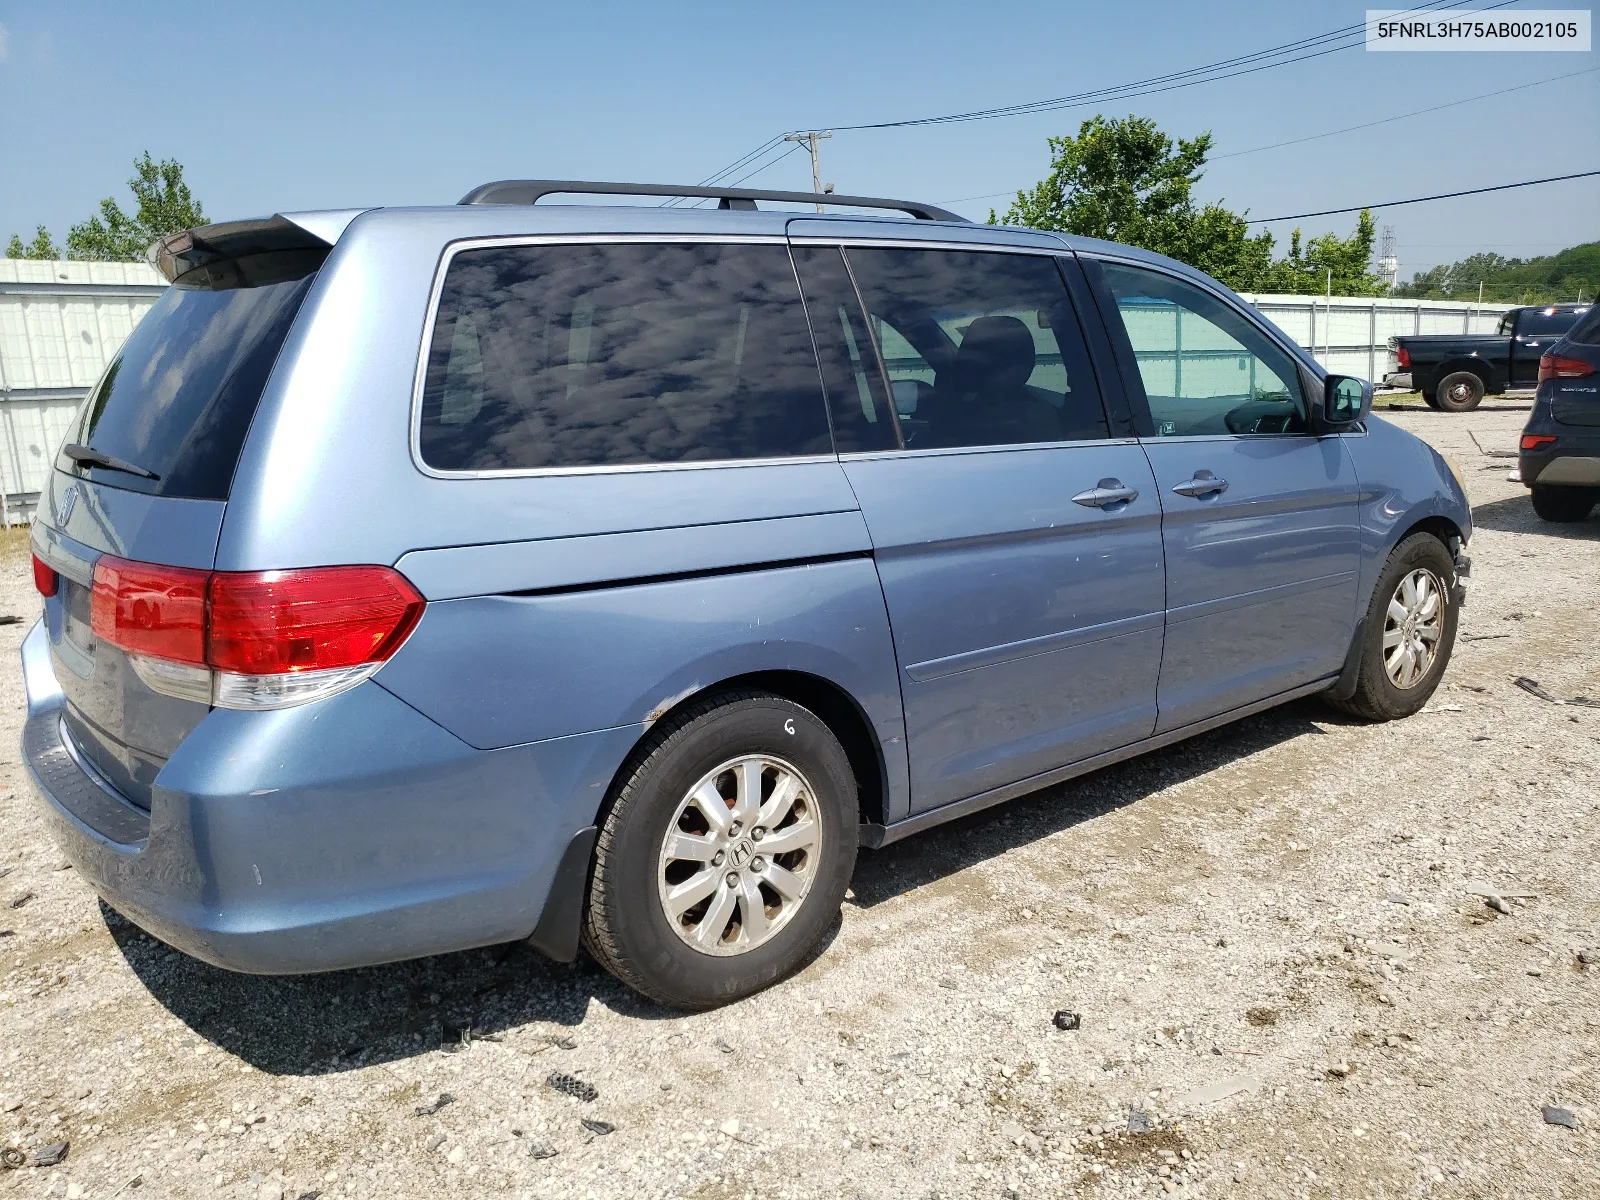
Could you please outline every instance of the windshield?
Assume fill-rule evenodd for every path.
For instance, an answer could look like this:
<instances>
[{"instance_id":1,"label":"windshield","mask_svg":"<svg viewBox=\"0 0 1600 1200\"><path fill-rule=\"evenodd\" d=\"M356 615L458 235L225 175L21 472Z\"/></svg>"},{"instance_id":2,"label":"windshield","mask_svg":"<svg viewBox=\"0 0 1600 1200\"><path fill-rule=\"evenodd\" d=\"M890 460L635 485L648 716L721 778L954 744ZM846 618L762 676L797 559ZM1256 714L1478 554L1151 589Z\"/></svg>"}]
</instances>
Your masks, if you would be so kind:
<instances>
[{"instance_id":1,"label":"windshield","mask_svg":"<svg viewBox=\"0 0 1600 1200\"><path fill-rule=\"evenodd\" d=\"M58 467L116 487L172 497L225 500L248 428L278 353L315 274L299 278L252 287L231 287L219 290L178 285L169 288L133 332L85 402L65 441L72 451L58 458Z\"/></svg>"}]
</instances>

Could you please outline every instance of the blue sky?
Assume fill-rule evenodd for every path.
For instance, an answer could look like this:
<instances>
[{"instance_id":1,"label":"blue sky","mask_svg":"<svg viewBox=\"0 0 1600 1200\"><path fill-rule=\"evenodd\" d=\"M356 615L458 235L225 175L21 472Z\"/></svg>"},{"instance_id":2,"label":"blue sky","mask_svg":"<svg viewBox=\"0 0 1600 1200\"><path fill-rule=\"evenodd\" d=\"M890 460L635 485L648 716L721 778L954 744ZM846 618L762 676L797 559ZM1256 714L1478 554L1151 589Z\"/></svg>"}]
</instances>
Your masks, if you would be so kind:
<instances>
[{"instance_id":1,"label":"blue sky","mask_svg":"<svg viewBox=\"0 0 1600 1200\"><path fill-rule=\"evenodd\" d=\"M416 3L344 4L0 3L0 238L45 223L59 238L110 193L125 201L131 159L143 149L180 160L212 220L313 207L451 202L477 183L510 176L693 182L784 130L908 118L1059 96L1192 67L1360 22L1364 10L1351 4L1238 1L1101 3L812 2L804 5ZM1319 141L1213 160L1200 193L1265 217L1600 168L1600 53L1376 54L1357 48L1295 65L1106 106L1107 115L1145 114L1174 136L1213 131L1217 157L1580 71L1586 74ZM1011 191L1046 172L1046 136L1075 130L1092 107L976 123L838 134L823 145L824 176L842 192L918 197L981 219ZM1380 212L1397 233L1403 274L1482 249L1523 257L1600 237L1600 178ZM746 185L810 189L809 161L797 152ZM1308 234L1354 226L1345 216L1302 221ZM1539 0L1514 7L1571 5L1573 0Z\"/></svg>"}]
</instances>

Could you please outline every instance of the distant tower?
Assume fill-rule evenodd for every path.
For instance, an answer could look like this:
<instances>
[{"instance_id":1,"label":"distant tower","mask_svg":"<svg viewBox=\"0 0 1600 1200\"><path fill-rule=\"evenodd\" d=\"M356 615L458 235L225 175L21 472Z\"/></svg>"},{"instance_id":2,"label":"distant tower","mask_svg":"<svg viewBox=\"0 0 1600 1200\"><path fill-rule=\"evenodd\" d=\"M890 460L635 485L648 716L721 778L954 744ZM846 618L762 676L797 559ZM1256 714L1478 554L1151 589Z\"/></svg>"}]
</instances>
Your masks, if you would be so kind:
<instances>
[{"instance_id":1,"label":"distant tower","mask_svg":"<svg viewBox=\"0 0 1600 1200\"><path fill-rule=\"evenodd\" d=\"M1395 236L1393 226L1385 225L1382 230L1380 252L1377 264L1377 274L1384 284L1386 291L1392 293L1397 281L1399 270L1399 263L1395 249Z\"/></svg>"}]
</instances>

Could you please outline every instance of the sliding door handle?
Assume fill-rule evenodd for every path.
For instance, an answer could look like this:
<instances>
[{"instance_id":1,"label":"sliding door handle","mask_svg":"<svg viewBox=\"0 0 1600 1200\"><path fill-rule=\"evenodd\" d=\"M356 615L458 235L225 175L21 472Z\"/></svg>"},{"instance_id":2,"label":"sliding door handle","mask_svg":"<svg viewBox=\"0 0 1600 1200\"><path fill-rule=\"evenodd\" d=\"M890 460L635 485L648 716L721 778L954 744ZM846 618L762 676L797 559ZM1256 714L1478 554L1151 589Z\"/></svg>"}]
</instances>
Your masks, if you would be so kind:
<instances>
[{"instance_id":1,"label":"sliding door handle","mask_svg":"<svg viewBox=\"0 0 1600 1200\"><path fill-rule=\"evenodd\" d=\"M1107 478L1099 481L1096 487L1079 493L1072 497L1073 502L1088 507L1107 509L1117 505L1130 503L1138 498L1139 493L1136 489L1123 485L1119 479Z\"/></svg>"},{"instance_id":2,"label":"sliding door handle","mask_svg":"<svg viewBox=\"0 0 1600 1200\"><path fill-rule=\"evenodd\" d=\"M1215 477L1209 470L1198 470L1192 478L1173 487L1172 491L1177 494L1190 497L1201 498L1226 491L1229 485L1226 480Z\"/></svg>"}]
</instances>

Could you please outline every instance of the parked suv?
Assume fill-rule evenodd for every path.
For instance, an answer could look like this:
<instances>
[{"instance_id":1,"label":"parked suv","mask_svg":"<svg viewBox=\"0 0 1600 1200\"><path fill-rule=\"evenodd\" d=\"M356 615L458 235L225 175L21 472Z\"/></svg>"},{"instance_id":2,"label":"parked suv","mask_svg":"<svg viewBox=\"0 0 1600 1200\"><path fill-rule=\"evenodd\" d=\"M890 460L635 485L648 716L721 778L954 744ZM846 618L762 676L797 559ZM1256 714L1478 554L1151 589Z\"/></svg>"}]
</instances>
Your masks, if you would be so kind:
<instances>
[{"instance_id":1,"label":"parked suv","mask_svg":"<svg viewBox=\"0 0 1600 1200\"><path fill-rule=\"evenodd\" d=\"M1532 504L1539 518L1553 522L1584 521L1600 500L1600 306L1591 306L1586 316L1540 358L1536 399L1520 440L1519 477L1531 493Z\"/></svg>"},{"instance_id":2,"label":"parked suv","mask_svg":"<svg viewBox=\"0 0 1600 1200\"><path fill-rule=\"evenodd\" d=\"M587 949L634 988L672 1006L707 1007L755 992L804 962L836 919L858 852L1311 693L1372 720L1412 714L1436 688L1452 649L1471 519L1458 475L1424 443L1369 415L1370 384L1331 375L1214 279L1152 253L1096 241L973 225L927 205L834 196L824 217L754 207L807 194L514 181L480 188L455 207L290 214L203 227L164 241L155 257L173 283L97 383L60 452L32 536L45 617L25 638L25 758L63 851L106 901L161 939L212 964L257 973L325 971L526 938L559 961ZM718 209L534 204L549 193L715 196Z\"/></svg>"}]
</instances>

